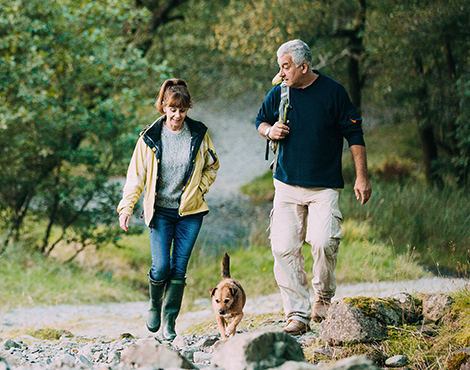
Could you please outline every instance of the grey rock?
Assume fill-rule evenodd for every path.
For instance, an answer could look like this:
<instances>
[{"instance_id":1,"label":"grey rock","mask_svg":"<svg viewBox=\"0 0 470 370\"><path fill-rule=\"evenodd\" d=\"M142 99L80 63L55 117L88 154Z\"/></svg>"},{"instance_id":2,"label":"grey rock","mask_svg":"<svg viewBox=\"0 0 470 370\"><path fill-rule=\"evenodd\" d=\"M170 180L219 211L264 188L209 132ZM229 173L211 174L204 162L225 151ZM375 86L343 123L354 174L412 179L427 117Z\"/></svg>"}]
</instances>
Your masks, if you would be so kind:
<instances>
[{"instance_id":1,"label":"grey rock","mask_svg":"<svg viewBox=\"0 0 470 370\"><path fill-rule=\"evenodd\" d=\"M210 347L220 340L221 339L217 336L210 336L200 339L196 344L195 342L195 346L201 348Z\"/></svg>"},{"instance_id":2,"label":"grey rock","mask_svg":"<svg viewBox=\"0 0 470 370\"><path fill-rule=\"evenodd\" d=\"M106 362L109 363L113 364L114 363L119 363L121 360L121 352L117 351L118 350L112 350L108 355Z\"/></svg>"},{"instance_id":3,"label":"grey rock","mask_svg":"<svg viewBox=\"0 0 470 370\"><path fill-rule=\"evenodd\" d=\"M397 355L390 358L388 358L385 362L386 367L395 368L403 367L409 364L410 363L409 358L403 355Z\"/></svg>"},{"instance_id":4,"label":"grey rock","mask_svg":"<svg viewBox=\"0 0 470 370\"><path fill-rule=\"evenodd\" d=\"M193 353L193 360L195 363L210 362L212 357L212 354L200 351Z\"/></svg>"},{"instance_id":5,"label":"grey rock","mask_svg":"<svg viewBox=\"0 0 470 370\"><path fill-rule=\"evenodd\" d=\"M59 357L56 362L57 367L61 367L65 366L70 367L74 367L76 361L75 357L68 353L65 353Z\"/></svg>"},{"instance_id":6,"label":"grey rock","mask_svg":"<svg viewBox=\"0 0 470 370\"><path fill-rule=\"evenodd\" d=\"M420 309L414 297L408 293L402 292L404 293L398 293L391 296L390 297L402 310L403 321L407 323L412 324L418 321L422 316L422 309Z\"/></svg>"},{"instance_id":7,"label":"grey rock","mask_svg":"<svg viewBox=\"0 0 470 370\"><path fill-rule=\"evenodd\" d=\"M329 359L332 359L335 353L335 348L333 347L327 346L323 346L321 347L316 347L312 349L312 353L323 356Z\"/></svg>"},{"instance_id":8,"label":"grey rock","mask_svg":"<svg viewBox=\"0 0 470 370\"><path fill-rule=\"evenodd\" d=\"M79 355L78 358L80 362L84 365L88 367L92 367L93 366L93 362L91 362L88 358L83 355Z\"/></svg>"},{"instance_id":9,"label":"grey rock","mask_svg":"<svg viewBox=\"0 0 470 370\"><path fill-rule=\"evenodd\" d=\"M0 370L12 370L12 365L5 359L1 357L0 358Z\"/></svg>"},{"instance_id":10,"label":"grey rock","mask_svg":"<svg viewBox=\"0 0 470 370\"><path fill-rule=\"evenodd\" d=\"M467 360L467 361L462 364L461 365L459 369L460 370L470 370L470 359Z\"/></svg>"},{"instance_id":11,"label":"grey rock","mask_svg":"<svg viewBox=\"0 0 470 370\"><path fill-rule=\"evenodd\" d=\"M224 341L217 345L213 352L212 361L212 365L220 367L226 370L258 370L271 368L280 366L287 361L305 361L303 352L301 346L295 339L278 328L267 327L262 329L243 334L236 335Z\"/></svg>"},{"instance_id":12,"label":"grey rock","mask_svg":"<svg viewBox=\"0 0 470 370\"><path fill-rule=\"evenodd\" d=\"M9 350L12 348L21 348L21 345L18 343L10 339L7 339L3 344L3 348L8 351Z\"/></svg>"},{"instance_id":13,"label":"grey rock","mask_svg":"<svg viewBox=\"0 0 470 370\"><path fill-rule=\"evenodd\" d=\"M147 367L147 366L158 369L175 368L191 369L195 367L193 365L189 360L182 356L177 352L163 345L153 344L148 342L143 344L130 346L124 349L121 356L121 359L123 363L137 367Z\"/></svg>"},{"instance_id":14,"label":"grey rock","mask_svg":"<svg viewBox=\"0 0 470 370\"><path fill-rule=\"evenodd\" d=\"M182 349L180 353L189 360L193 362L194 362L194 353L200 351L200 349L194 346L189 346L191 347L186 347Z\"/></svg>"},{"instance_id":15,"label":"grey rock","mask_svg":"<svg viewBox=\"0 0 470 370\"><path fill-rule=\"evenodd\" d=\"M311 364L307 362L291 361L287 361L283 364L275 368L272 368L272 370L320 370L321 368L320 366Z\"/></svg>"},{"instance_id":16,"label":"grey rock","mask_svg":"<svg viewBox=\"0 0 470 370\"><path fill-rule=\"evenodd\" d=\"M426 294L423 300L423 314L425 322L436 322L442 318L449 309L453 303L453 299L449 296L445 294L440 293Z\"/></svg>"},{"instance_id":17,"label":"grey rock","mask_svg":"<svg viewBox=\"0 0 470 370\"><path fill-rule=\"evenodd\" d=\"M361 309L344 300L334 302L330 307L326 319L320 324L320 336L323 343L330 345L340 345L346 343L360 343L387 339L388 333L386 326L376 317L372 315L364 313Z\"/></svg>"},{"instance_id":18,"label":"grey rock","mask_svg":"<svg viewBox=\"0 0 470 370\"><path fill-rule=\"evenodd\" d=\"M360 356L356 355L351 357L340 360L336 362L322 365L319 369L324 370L379 370L380 368L376 365L369 359L365 356Z\"/></svg>"},{"instance_id":19,"label":"grey rock","mask_svg":"<svg viewBox=\"0 0 470 370\"><path fill-rule=\"evenodd\" d=\"M470 355L470 347L464 347L466 348L462 348L456 351L456 353L459 352L463 352Z\"/></svg>"},{"instance_id":20,"label":"grey rock","mask_svg":"<svg viewBox=\"0 0 470 370\"><path fill-rule=\"evenodd\" d=\"M175 338L172 343L172 345L178 348L183 348L188 346L188 342L187 341L183 336L178 334Z\"/></svg>"}]
</instances>

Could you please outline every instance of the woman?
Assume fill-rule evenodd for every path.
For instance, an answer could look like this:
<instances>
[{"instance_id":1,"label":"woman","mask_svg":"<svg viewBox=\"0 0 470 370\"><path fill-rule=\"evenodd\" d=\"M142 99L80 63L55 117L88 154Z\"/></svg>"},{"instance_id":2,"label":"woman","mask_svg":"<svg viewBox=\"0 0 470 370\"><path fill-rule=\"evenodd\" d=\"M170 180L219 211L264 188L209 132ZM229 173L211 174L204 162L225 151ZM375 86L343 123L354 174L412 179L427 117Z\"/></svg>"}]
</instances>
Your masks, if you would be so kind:
<instances>
[{"instance_id":1,"label":"woman","mask_svg":"<svg viewBox=\"0 0 470 370\"><path fill-rule=\"evenodd\" d=\"M187 265L205 214L209 211L204 195L215 180L219 164L212 142L203 123L193 120L186 115L192 104L186 81L180 79L169 79L162 84L155 106L162 116L144 129L138 140L129 166L122 199L118 207L120 227L128 232L130 218L135 204L144 191L143 201L145 221L149 228L152 265L148 274L149 280L150 306L146 324L149 331L157 332L161 325L163 339L171 341L176 337L175 322L180 310L185 284Z\"/></svg>"}]
</instances>

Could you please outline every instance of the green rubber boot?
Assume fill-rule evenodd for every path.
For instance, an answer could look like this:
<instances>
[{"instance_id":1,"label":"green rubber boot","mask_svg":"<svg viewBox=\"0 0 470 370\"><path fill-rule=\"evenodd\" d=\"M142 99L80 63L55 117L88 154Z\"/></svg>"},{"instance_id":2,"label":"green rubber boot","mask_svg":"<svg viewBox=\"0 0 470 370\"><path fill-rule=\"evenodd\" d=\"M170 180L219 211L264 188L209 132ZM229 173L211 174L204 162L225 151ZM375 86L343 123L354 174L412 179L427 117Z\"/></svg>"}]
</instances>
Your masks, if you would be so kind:
<instances>
[{"instance_id":1,"label":"green rubber boot","mask_svg":"<svg viewBox=\"0 0 470 370\"><path fill-rule=\"evenodd\" d=\"M161 321L162 299L165 289L166 281L161 281L159 282L154 280L149 277L149 284L150 306L148 313L146 325L148 330L152 332L156 332L160 329Z\"/></svg>"},{"instance_id":2,"label":"green rubber boot","mask_svg":"<svg viewBox=\"0 0 470 370\"><path fill-rule=\"evenodd\" d=\"M176 320L179 314L182 302L183 295L186 284L185 285L185 280L171 280L167 283L163 303L162 322L162 335L164 340L169 341L173 341L176 336L175 326L176 324Z\"/></svg>"}]
</instances>

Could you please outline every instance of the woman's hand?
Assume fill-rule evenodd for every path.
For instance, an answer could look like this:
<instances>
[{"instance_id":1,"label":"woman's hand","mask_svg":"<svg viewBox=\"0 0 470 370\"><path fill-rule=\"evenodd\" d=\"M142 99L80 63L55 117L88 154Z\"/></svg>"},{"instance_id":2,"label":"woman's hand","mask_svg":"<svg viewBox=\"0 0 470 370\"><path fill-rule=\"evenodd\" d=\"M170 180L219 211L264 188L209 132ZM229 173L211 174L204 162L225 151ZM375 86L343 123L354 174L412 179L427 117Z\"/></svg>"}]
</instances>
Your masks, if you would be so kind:
<instances>
[{"instance_id":1,"label":"woman's hand","mask_svg":"<svg viewBox=\"0 0 470 370\"><path fill-rule=\"evenodd\" d=\"M131 215L124 213L119 216L119 222L121 229L123 229L126 233L129 229L129 224L131 216Z\"/></svg>"}]
</instances>

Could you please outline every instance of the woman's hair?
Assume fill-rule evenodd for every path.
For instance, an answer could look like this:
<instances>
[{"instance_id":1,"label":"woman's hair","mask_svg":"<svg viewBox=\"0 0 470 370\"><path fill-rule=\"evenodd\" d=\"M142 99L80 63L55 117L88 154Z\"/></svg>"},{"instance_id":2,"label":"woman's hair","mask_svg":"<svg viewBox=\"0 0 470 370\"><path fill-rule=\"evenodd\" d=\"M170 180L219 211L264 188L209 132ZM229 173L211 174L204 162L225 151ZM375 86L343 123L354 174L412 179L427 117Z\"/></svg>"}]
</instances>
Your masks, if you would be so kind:
<instances>
[{"instance_id":1,"label":"woman's hair","mask_svg":"<svg viewBox=\"0 0 470 370\"><path fill-rule=\"evenodd\" d=\"M288 53L292 56L292 61L296 67L299 67L304 60L310 68L312 61L312 56L311 51L308 45L304 42L298 39L292 40L287 42L280 46L277 52L278 59L285 54Z\"/></svg>"},{"instance_id":2,"label":"woman's hair","mask_svg":"<svg viewBox=\"0 0 470 370\"><path fill-rule=\"evenodd\" d=\"M184 108L188 109L192 107L192 102L190 94L187 85L185 81L181 79L173 78L165 81L162 85L158 96L155 104L157 111L164 115L164 107L168 106L178 108Z\"/></svg>"}]
</instances>

